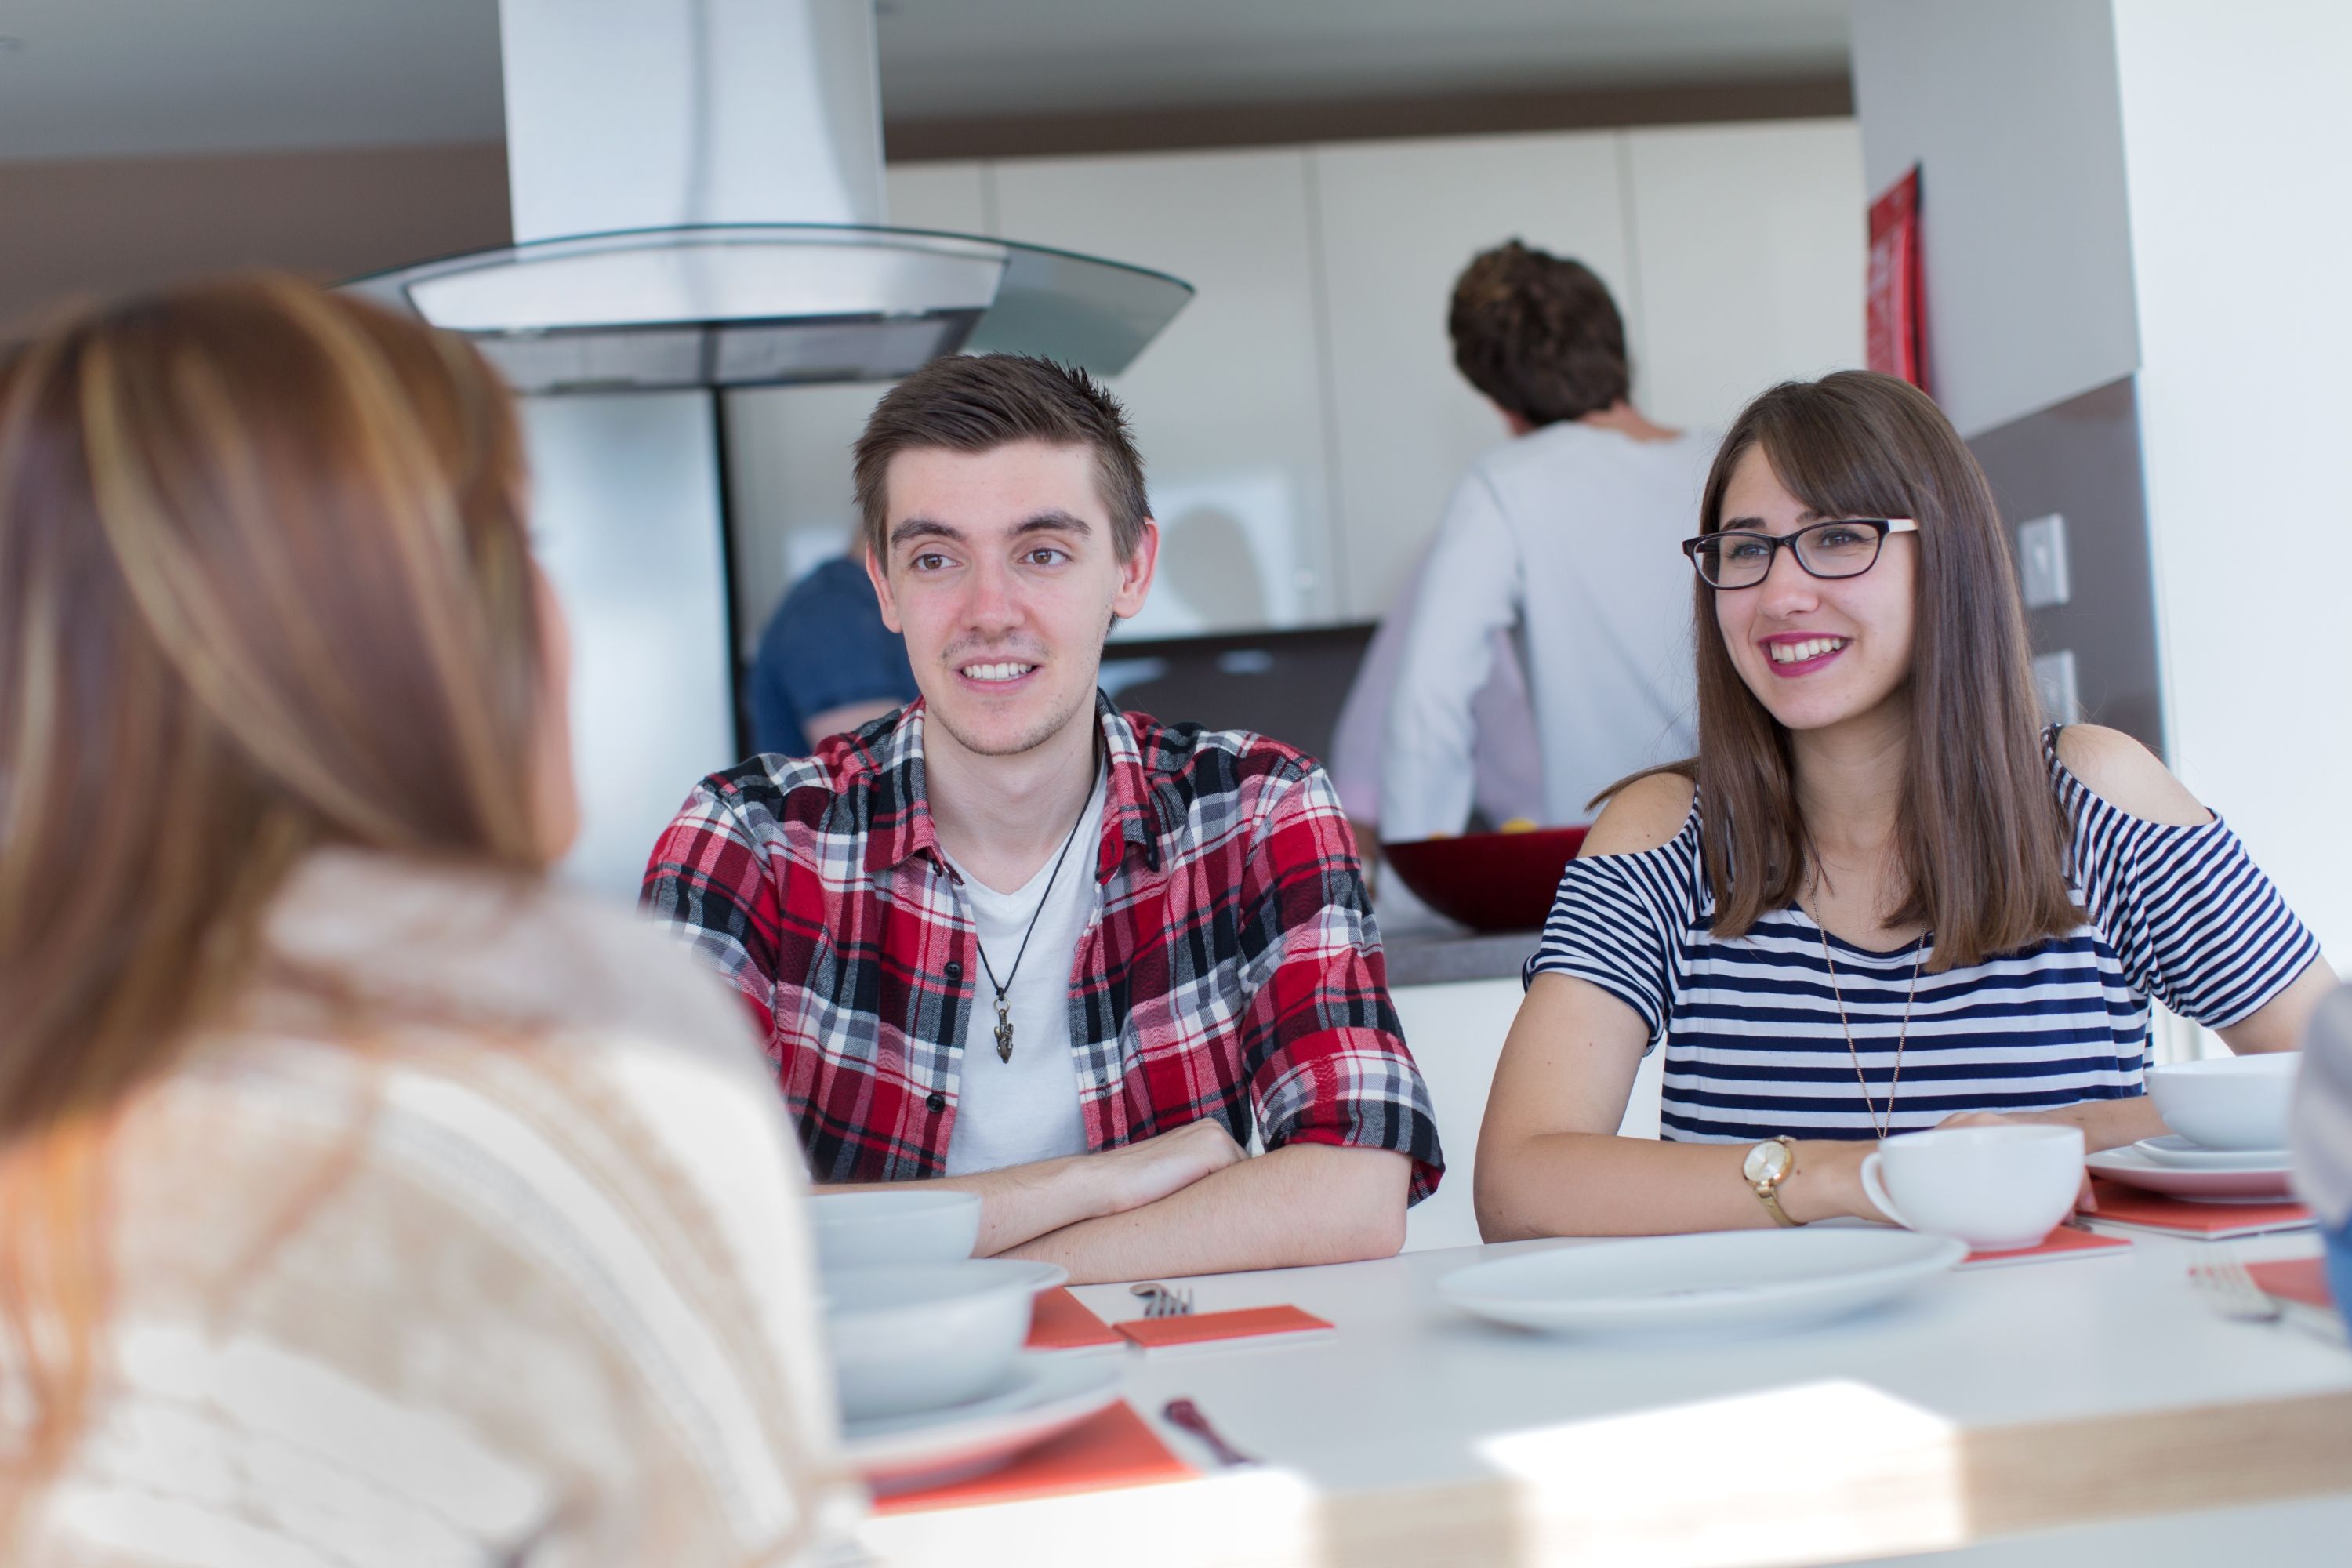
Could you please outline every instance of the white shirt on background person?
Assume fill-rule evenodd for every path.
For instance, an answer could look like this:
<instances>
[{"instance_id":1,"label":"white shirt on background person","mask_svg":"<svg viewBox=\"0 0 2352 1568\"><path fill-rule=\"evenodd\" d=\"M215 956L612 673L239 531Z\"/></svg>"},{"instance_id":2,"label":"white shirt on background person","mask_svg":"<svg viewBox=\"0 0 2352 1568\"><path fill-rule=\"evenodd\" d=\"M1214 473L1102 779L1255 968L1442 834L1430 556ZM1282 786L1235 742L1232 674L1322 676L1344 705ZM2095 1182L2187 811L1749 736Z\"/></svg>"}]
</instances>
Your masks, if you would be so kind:
<instances>
[{"instance_id":1,"label":"white shirt on background person","mask_svg":"<svg viewBox=\"0 0 2352 1568\"><path fill-rule=\"evenodd\" d=\"M1401 841L1463 831L1475 791L1473 699L1488 678L1495 633L1518 626L1542 763L1544 820L1549 826L1589 822L1591 796L1625 773L1696 750L1696 718L1690 626L1693 574L1677 545L1697 531L1699 500L1717 438L1697 431L1653 441L1570 421L1541 427L1482 455L1459 482L1428 556L1385 725L1379 803L1382 837Z\"/></svg>"},{"instance_id":2,"label":"white shirt on background person","mask_svg":"<svg viewBox=\"0 0 2352 1568\"><path fill-rule=\"evenodd\" d=\"M1379 805L1385 727L1411 626L1421 609L1421 587L1429 550L1425 549L1368 645L1334 728L1326 765L1348 817L1360 827L1372 826L1387 838ZM1496 632L1489 640L1489 675L1473 697L1475 805L1489 822L1498 825L1516 818L1538 819L1544 811L1541 770L1522 658L1512 632Z\"/></svg>"}]
</instances>

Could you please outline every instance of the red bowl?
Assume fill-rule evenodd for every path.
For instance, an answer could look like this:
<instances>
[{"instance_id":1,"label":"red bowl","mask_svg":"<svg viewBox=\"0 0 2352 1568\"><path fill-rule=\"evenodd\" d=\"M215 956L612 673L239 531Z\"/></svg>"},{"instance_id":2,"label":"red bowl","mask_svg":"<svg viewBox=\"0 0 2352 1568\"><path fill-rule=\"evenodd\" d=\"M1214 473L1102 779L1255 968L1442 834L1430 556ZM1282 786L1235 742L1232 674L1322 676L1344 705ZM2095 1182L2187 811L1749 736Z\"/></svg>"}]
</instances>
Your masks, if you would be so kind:
<instances>
[{"instance_id":1,"label":"red bowl","mask_svg":"<svg viewBox=\"0 0 2352 1568\"><path fill-rule=\"evenodd\" d=\"M1549 912L1565 866L1576 856L1590 825L1544 828L1510 834L1494 833L1381 844L1381 855L1413 894L1440 913L1479 931L1515 931L1539 928Z\"/></svg>"}]
</instances>

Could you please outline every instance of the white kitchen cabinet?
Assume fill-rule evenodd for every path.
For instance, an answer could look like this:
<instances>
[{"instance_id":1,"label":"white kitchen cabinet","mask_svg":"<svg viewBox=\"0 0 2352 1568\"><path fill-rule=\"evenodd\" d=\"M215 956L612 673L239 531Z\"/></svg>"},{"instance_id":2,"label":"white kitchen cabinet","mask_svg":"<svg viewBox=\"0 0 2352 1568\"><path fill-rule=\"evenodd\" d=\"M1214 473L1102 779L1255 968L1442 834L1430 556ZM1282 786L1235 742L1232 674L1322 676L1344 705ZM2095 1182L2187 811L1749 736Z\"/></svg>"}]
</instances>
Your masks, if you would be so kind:
<instances>
[{"instance_id":1,"label":"white kitchen cabinet","mask_svg":"<svg viewBox=\"0 0 2352 1568\"><path fill-rule=\"evenodd\" d=\"M1173 272L1200 293L1114 386L1133 416L1165 542L1151 605L1121 635L1147 637L1372 619L1387 611L1467 463L1507 437L1498 415L1454 371L1444 320L1454 278L1475 253L1513 237L1587 263L1612 288L1626 319L1637 403L1663 422L1718 428L1766 384L1862 363L1864 223L1859 138L1847 120L1368 142L1223 152L902 164L887 171L891 222L1065 247ZM879 387L768 389L728 395L738 618L747 646L791 579L844 546L853 525L847 453Z\"/></svg>"},{"instance_id":2,"label":"white kitchen cabinet","mask_svg":"<svg viewBox=\"0 0 2352 1568\"><path fill-rule=\"evenodd\" d=\"M1635 331L1617 135L1594 132L1366 142L1315 147L1311 163L1321 237L1319 275L1328 346L1342 619L1373 619L1385 613L1423 551L1465 466L1508 437L1500 414L1454 370L1446 317L1455 279L1473 256L1512 238L1584 262L1612 289Z\"/></svg>"},{"instance_id":3,"label":"white kitchen cabinet","mask_svg":"<svg viewBox=\"0 0 2352 1568\"><path fill-rule=\"evenodd\" d=\"M1192 282L1199 294L1112 386L1131 415L1162 537L1158 578L1144 613L1120 628L1122 636L1145 637L1290 626L1338 618L1329 528L1325 413L1319 363L1306 151L1288 149L1008 161L992 166L1000 235L1149 266Z\"/></svg>"},{"instance_id":4,"label":"white kitchen cabinet","mask_svg":"<svg viewBox=\"0 0 2352 1568\"><path fill-rule=\"evenodd\" d=\"M1664 423L1717 428L1728 424L1747 400L1779 380L1811 377L1863 363L1866 221L1859 132L1853 121L1840 119L1650 129L1623 132L1636 284L1643 322L1640 392L1645 412Z\"/></svg>"},{"instance_id":5,"label":"white kitchen cabinet","mask_svg":"<svg viewBox=\"0 0 2352 1568\"><path fill-rule=\"evenodd\" d=\"M759 387L724 394L735 616L740 652L751 656L769 616L792 582L850 546L856 521L852 488L851 448L885 385L869 384ZM892 226L988 234L987 170L978 162L894 165L887 170L886 197Z\"/></svg>"},{"instance_id":6,"label":"white kitchen cabinet","mask_svg":"<svg viewBox=\"0 0 2352 1568\"><path fill-rule=\"evenodd\" d=\"M891 226L990 236L995 233L992 219L991 172L977 160L891 164L886 169L886 198Z\"/></svg>"}]
</instances>

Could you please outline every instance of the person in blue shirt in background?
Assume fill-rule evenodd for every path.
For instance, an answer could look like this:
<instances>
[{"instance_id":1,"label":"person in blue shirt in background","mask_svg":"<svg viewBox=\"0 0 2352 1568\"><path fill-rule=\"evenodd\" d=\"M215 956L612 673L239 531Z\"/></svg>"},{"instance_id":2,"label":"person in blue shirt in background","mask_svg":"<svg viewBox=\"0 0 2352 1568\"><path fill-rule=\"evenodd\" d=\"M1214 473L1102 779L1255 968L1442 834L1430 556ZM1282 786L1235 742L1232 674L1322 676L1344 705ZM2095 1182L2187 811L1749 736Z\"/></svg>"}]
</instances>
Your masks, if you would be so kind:
<instances>
[{"instance_id":1,"label":"person in blue shirt in background","mask_svg":"<svg viewBox=\"0 0 2352 1568\"><path fill-rule=\"evenodd\" d=\"M824 738L857 728L913 700L918 692L902 637L884 624L871 583L861 563L846 555L825 562L802 577L785 595L764 630L750 683L754 751L806 756Z\"/></svg>"}]
</instances>

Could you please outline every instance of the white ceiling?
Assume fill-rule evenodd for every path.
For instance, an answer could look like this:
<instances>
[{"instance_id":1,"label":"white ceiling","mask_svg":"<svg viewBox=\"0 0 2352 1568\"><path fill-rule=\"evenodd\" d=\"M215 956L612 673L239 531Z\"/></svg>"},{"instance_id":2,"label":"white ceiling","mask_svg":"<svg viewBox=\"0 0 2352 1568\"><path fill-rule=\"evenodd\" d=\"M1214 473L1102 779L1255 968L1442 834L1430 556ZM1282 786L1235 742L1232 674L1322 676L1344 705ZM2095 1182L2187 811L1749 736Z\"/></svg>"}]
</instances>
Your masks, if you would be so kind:
<instances>
[{"instance_id":1,"label":"white ceiling","mask_svg":"<svg viewBox=\"0 0 2352 1568\"><path fill-rule=\"evenodd\" d=\"M1698 83L1712 79L1832 75L1847 65L1847 0L879 0L884 112L891 119L943 119L1527 89ZM483 142L503 136L496 0L0 0L0 160Z\"/></svg>"}]
</instances>

